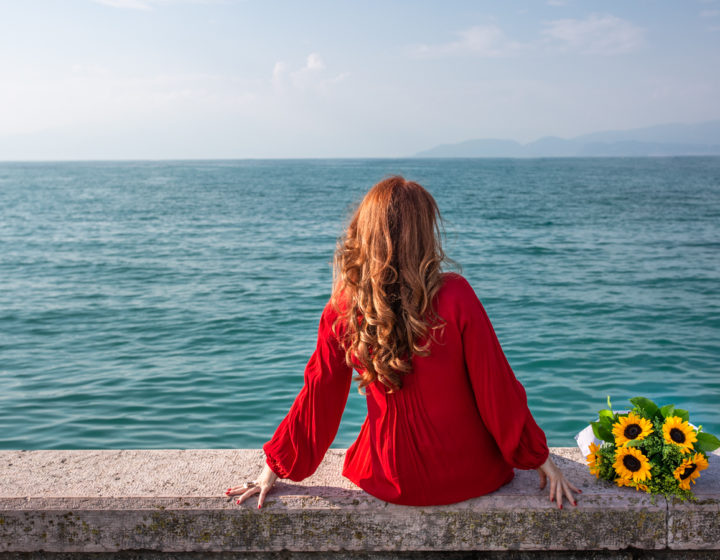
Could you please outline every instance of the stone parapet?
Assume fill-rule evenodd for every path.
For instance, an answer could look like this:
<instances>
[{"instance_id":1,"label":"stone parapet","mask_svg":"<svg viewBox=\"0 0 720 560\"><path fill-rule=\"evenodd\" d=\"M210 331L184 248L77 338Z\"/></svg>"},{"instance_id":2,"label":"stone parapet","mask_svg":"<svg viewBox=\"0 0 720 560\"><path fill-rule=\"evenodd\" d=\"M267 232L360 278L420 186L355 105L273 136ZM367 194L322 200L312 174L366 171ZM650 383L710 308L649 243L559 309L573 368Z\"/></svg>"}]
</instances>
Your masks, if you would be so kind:
<instances>
[{"instance_id":1,"label":"stone parapet","mask_svg":"<svg viewBox=\"0 0 720 560\"><path fill-rule=\"evenodd\" d=\"M149 556L158 552L308 553L334 551L351 553L483 551L655 551L657 556L682 550L709 557L720 550L720 456L715 455L694 488L698 503L678 503L599 481L589 474L583 458L577 448L552 448L553 459L582 491L576 507L567 505L559 511L539 487L535 471L517 471L513 481L495 493L447 506L400 506L372 497L341 476L344 449L330 449L315 475L301 482L278 480L260 511L255 496L239 506L223 494L226 488L256 477L265 463L260 449L140 450L0 450L0 559L12 553L53 552L57 553L142 551Z\"/></svg>"}]
</instances>

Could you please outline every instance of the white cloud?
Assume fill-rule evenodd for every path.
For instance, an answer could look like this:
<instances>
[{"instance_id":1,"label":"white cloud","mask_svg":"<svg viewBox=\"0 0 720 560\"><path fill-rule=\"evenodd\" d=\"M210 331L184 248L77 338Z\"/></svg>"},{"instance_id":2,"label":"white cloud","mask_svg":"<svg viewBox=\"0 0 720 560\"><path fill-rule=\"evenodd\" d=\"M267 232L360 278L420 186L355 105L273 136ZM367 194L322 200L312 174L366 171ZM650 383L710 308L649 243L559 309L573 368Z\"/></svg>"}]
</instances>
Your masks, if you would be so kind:
<instances>
[{"instance_id":1,"label":"white cloud","mask_svg":"<svg viewBox=\"0 0 720 560\"><path fill-rule=\"evenodd\" d=\"M492 58L515 55L523 47L521 43L509 40L501 29L495 24L479 25L457 32L459 39L448 43L425 45L420 45L414 49L414 54L421 56L438 56L464 54Z\"/></svg>"},{"instance_id":2,"label":"white cloud","mask_svg":"<svg viewBox=\"0 0 720 560\"><path fill-rule=\"evenodd\" d=\"M629 52L642 44L644 37L644 30L627 21L612 15L592 14L584 19L563 19L546 22L542 34L553 44L572 51L587 54L596 54L609 55Z\"/></svg>"},{"instance_id":3,"label":"white cloud","mask_svg":"<svg viewBox=\"0 0 720 560\"><path fill-rule=\"evenodd\" d=\"M325 67L325 65L319 54L315 53L311 53L307 58L306 65L306 69L311 71L318 70L323 70Z\"/></svg>"},{"instance_id":4,"label":"white cloud","mask_svg":"<svg viewBox=\"0 0 720 560\"><path fill-rule=\"evenodd\" d=\"M276 92L280 94L292 92L311 92L324 95L329 93L329 88L349 77L349 72L344 72L334 75L328 75L326 65L319 53L311 53L306 57L304 65L291 71L286 61L277 61L274 66L272 74L272 84Z\"/></svg>"},{"instance_id":5,"label":"white cloud","mask_svg":"<svg viewBox=\"0 0 720 560\"><path fill-rule=\"evenodd\" d=\"M629 52L642 44L645 30L627 21L612 15L592 14L584 19L562 19L544 22L540 39L523 42L509 38L497 24L479 25L457 32L459 39L448 43L420 45L413 48L411 54L423 57L438 57L456 55L470 55L485 58L509 57L529 53L568 51L580 54L594 54L611 55ZM564 0L548 0L558 5Z\"/></svg>"},{"instance_id":6,"label":"white cloud","mask_svg":"<svg viewBox=\"0 0 720 560\"><path fill-rule=\"evenodd\" d=\"M272 80L275 85L280 84L287 69L287 65L281 61L275 63L273 70Z\"/></svg>"}]
</instances>

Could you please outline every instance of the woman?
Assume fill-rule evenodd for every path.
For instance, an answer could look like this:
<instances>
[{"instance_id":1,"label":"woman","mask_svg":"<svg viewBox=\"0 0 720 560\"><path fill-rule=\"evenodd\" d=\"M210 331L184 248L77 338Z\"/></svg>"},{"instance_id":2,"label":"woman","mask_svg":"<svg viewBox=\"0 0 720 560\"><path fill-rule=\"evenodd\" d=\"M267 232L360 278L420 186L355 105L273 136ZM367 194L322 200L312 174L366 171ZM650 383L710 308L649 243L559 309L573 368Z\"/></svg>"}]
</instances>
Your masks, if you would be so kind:
<instances>
[{"instance_id":1,"label":"woman","mask_svg":"<svg viewBox=\"0 0 720 560\"><path fill-rule=\"evenodd\" d=\"M551 461L544 433L536 424L528 408L524 388L514 376L483 307L469 283L459 274L441 272L441 265L446 259L440 243L439 210L433 197L420 185L395 175L376 184L364 197L339 244L335 255L333 292L320 318L317 346L304 371L304 386L270 440L263 445L267 462L255 482L227 489L226 496L239 496L238 504L257 493L259 508L278 477L298 481L313 475L337 433L352 380L359 382L358 390L367 397L368 413L356 441L347 449L342 474L370 494L388 502L409 505L434 505L454 503L491 492L512 480L515 469L537 469L543 489L549 479L549 498L562 508L563 497L576 506L572 492L580 492ZM353 367L360 375L352 377Z\"/></svg>"}]
</instances>

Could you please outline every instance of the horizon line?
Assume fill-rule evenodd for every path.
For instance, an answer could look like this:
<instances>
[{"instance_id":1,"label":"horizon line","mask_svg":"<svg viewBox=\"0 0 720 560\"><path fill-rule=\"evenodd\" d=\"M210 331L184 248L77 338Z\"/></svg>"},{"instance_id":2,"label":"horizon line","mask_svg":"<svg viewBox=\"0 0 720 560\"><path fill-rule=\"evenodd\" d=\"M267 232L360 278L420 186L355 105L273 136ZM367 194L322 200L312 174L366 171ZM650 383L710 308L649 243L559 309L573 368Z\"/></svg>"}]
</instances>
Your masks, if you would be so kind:
<instances>
[{"instance_id":1,"label":"horizon line","mask_svg":"<svg viewBox=\"0 0 720 560\"><path fill-rule=\"evenodd\" d=\"M566 159L618 159L707 158L720 157L720 153L716 154L669 154L647 155L606 155L584 156L579 155L557 156L422 156L359 156L301 157L245 157L223 158L156 158L72 159L0 159L0 164L49 163L112 163L153 162L186 162L190 161L199 162L262 161L307 161L330 160L466 160L484 159L489 160L499 159L510 160Z\"/></svg>"}]
</instances>

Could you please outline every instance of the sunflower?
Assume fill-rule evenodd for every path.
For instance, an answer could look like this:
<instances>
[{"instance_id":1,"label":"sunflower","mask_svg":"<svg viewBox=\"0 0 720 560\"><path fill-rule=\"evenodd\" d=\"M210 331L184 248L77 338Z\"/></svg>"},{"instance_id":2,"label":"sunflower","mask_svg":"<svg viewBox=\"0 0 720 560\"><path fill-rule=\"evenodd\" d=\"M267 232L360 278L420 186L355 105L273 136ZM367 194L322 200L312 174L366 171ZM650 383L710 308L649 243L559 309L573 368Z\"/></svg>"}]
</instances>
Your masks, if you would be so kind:
<instances>
[{"instance_id":1,"label":"sunflower","mask_svg":"<svg viewBox=\"0 0 720 560\"><path fill-rule=\"evenodd\" d=\"M613 467L620 477L628 480L632 479L635 483L651 479L650 464L649 460L638 448L630 447L621 447L616 451Z\"/></svg>"},{"instance_id":2,"label":"sunflower","mask_svg":"<svg viewBox=\"0 0 720 560\"><path fill-rule=\"evenodd\" d=\"M625 478L619 477L615 479L615 481L618 487L621 487L630 486L630 480Z\"/></svg>"},{"instance_id":3,"label":"sunflower","mask_svg":"<svg viewBox=\"0 0 720 560\"><path fill-rule=\"evenodd\" d=\"M640 483L635 483L631 480L620 477L621 478L614 479L618 487L623 487L625 486L634 488L638 491L641 490L648 493L648 486L644 484Z\"/></svg>"},{"instance_id":4,"label":"sunflower","mask_svg":"<svg viewBox=\"0 0 720 560\"><path fill-rule=\"evenodd\" d=\"M700 476L700 472L708 467L708 461L702 454L697 453L691 458L684 459L681 465L675 469L673 475L678 480L680 489L689 490L691 481L694 485L696 479Z\"/></svg>"},{"instance_id":5,"label":"sunflower","mask_svg":"<svg viewBox=\"0 0 720 560\"><path fill-rule=\"evenodd\" d=\"M613 425L612 432L615 438L615 442L616 446L623 446L631 441L643 439L653 432L652 423L646 419L636 415L632 411L626 416L620 417L618 422Z\"/></svg>"},{"instance_id":6,"label":"sunflower","mask_svg":"<svg viewBox=\"0 0 720 560\"><path fill-rule=\"evenodd\" d=\"M693 429L688 422L677 416L671 416L666 418L662 428L664 439L666 443L676 445L680 447L683 453L689 453L693 448L693 443L697 441L697 437Z\"/></svg>"},{"instance_id":7,"label":"sunflower","mask_svg":"<svg viewBox=\"0 0 720 560\"><path fill-rule=\"evenodd\" d=\"M587 455L586 458L589 467L590 473L595 475L599 480L599 466L601 462L601 457L599 453L600 448L593 442L591 442L589 447L590 449L590 454Z\"/></svg>"}]
</instances>

